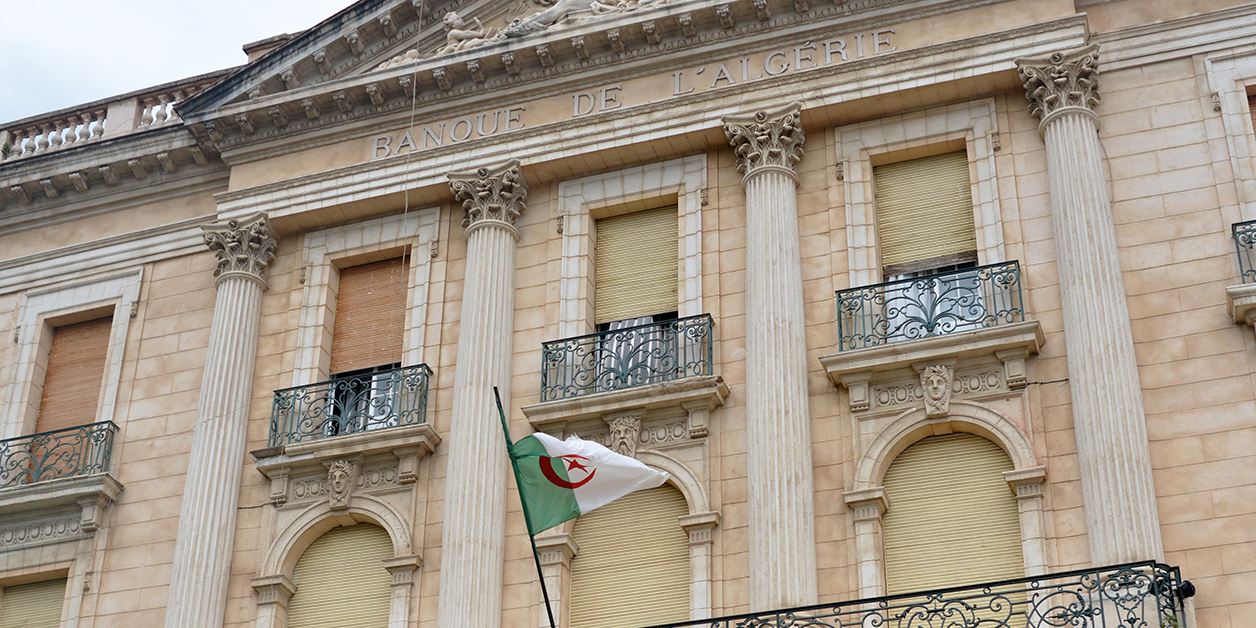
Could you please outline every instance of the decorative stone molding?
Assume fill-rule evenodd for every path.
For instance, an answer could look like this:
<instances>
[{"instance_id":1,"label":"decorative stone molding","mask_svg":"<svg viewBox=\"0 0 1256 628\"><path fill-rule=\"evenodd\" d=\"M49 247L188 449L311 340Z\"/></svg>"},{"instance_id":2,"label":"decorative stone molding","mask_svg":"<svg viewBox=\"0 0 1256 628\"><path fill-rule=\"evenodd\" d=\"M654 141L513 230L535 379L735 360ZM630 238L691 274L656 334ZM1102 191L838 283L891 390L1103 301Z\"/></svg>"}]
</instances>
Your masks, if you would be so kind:
<instances>
[{"instance_id":1,"label":"decorative stone molding","mask_svg":"<svg viewBox=\"0 0 1256 628\"><path fill-rule=\"evenodd\" d=\"M495 167L483 167L471 172L449 174L450 187L457 201L461 201L466 214L462 224L468 231L483 221L494 221L504 223L512 228L520 214L526 208L527 186L521 174L519 160L512 160Z\"/></svg>"},{"instance_id":2,"label":"decorative stone molding","mask_svg":"<svg viewBox=\"0 0 1256 628\"><path fill-rule=\"evenodd\" d=\"M895 380L880 385L872 386L870 396L871 407L866 409L878 410L922 402L925 397L924 389L919 380ZM1003 369L980 368L961 372L955 370L951 386L952 398L958 395L968 396L1008 390L1003 381ZM842 384L847 387L852 399L852 410L859 412L853 406L855 379L860 376L870 378L872 374L867 372L842 376Z\"/></svg>"},{"instance_id":3,"label":"decorative stone molding","mask_svg":"<svg viewBox=\"0 0 1256 628\"><path fill-rule=\"evenodd\" d=\"M919 372L925 410L927 418L935 418L948 416L954 376L953 368L946 364L932 364L921 368Z\"/></svg>"},{"instance_id":4,"label":"decorative stone molding","mask_svg":"<svg viewBox=\"0 0 1256 628\"><path fill-rule=\"evenodd\" d=\"M1227 298L1231 315L1235 323L1244 324L1251 326L1256 325L1256 291L1256 284L1244 284L1226 287Z\"/></svg>"},{"instance_id":5,"label":"decorative stone molding","mask_svg":"<svg viewBox=\"0 0 1256 628\"><path fill-rule=\"evenodd\" d=\"M719 376L700 376L569 399L526 406L521 409L535 430L558 434L580 431L595 434L614 417L628 415L646 417L651 411L684 408L689 414L685 429L691 438L699 438L706 434L709 413L715 408L722 406L729 393L728 385ZM644 426L639 431L648 431L652 426ZM663 434L663 439L672 440L671 435Z\"/></svg>"},{"instance_id":6,"label":"decorative stone molding","mask_svg":"<svg viewBox=\"0 0 1256 628\"><path fill-rule=\"evenodd\" d=\"M286 611L290 599L296 590L296 586L288 576L283 574L272 575L254 578L250 580L250 584L255 591L259 614L276 612L274 610L266 607L280 606Z\"/></svg>"},{"instance_id":7,"label":"decorative stone molding","mask_svg":"<svg viewBox=\"0 0 1256 628\"><path fill-rule=\"evenodd\" d=\"M637 445L640 439L640 434L642 414L638 412L630 412L606 417L606 422L609 427L609 447L612 451L628 457L635 457Z\"/></svg>"},{"instance_id":8,"label":"decorative stone molding","mask_svg":"<svg viewBox=\"0 0 1256 628\"><path fill-rule=\"evenodd\" d=\"M854 521L866 521L879 520L889 508L889 502L883 487L878 487L869 489L847 492L843 494L844 501L853 512Z\"/></svg>"},{"instance_id":9,"label":"decorative stone molding","mask_svg":"<svg viewBox=\"0 0 1256 628\"><path fill-rule=\"evenodd\" d=\"M80 532L87 531L82 529L79 518L71 517L47 521L41 521L17 524L0 527L0 550L6 550L12 547L40 544L70 538L77 538Z\"/></svg>"},{"instance_id":10,"label":"decorative stone molding","mask_svg":"<svg viewBox=\"0 0 1256 628\"><path fill-rule=\"evenodd\" d=\"M877 487L843 493L844 501L853 512L852 516L855 532L856 569L861 597L874 597L880 595L884 576L884 564L882 542L882 517L889 508L889 503L883 487Z\"/></svg>"},{"instance_id":11,"label":"decorative stone molding","mask_svg":"<svg viewBox=\"0 0 1256 628\"><path fill-rule=\"evenodd\" d=\"M1069 108L1082 108L1090 111L1100 102L1098 59L1098 43L1073 51L1057 52L1041 57L1015 59L1030 104L1029 113L1041 119L1041 125L1045 125L1057 111Z\"/></svg>"},{"instance_id":12,"label":"decorative stone molding","mask_svg":"<svg viewBox=\"0 0 1256 628\"><path fill-rule=\"evenodd\" d=\"M1010 470L1002 474L1016 496L1021 528L1023 562L1027 577L1045 574L1047 570L1046 540L1043 498L1047 472L1044 466Z\"/></svg>"},{"instance_id":13,"label":"decorative stone molding","mask_svg":"<svg viewBox=\"0 0 1256 628\"><path fill-rule=\"evenodd\" d=\"M238 220L234 219L219 223L203 226L205 244L216 254L218 261L214 274L220 282L225 276L239 273L260 282L266 288L264 278L266 269L274 259L275 238L271 237L269 224L265 214L260 212L246 218Z\"/></svg>"},{"instance_id":14,"label":"decorative stone molding","mask_svg":"<svg viewBox=\"0 0 1256 628\"><path fill-rule=\"evenodd\" d=\"M796 179L794 165L802 159L805 136L800 123L801 102L794 102L780 108L760 111L753 114L728 116L723 119L725 135L733 146L738 157L738 168L747 178L759 169L772 167L783 169Z\"/></svg>"},{"instance_id":15,"label":"decorative stone molding","mask_svg":"<svg viewBox=\"0 0 1256 628\"><path fill-rule=\"evenodd\" d=\"M937 364L941 362L972 368L972 361L988 360L992 356L1003 362L1003 381L1008 383L1010 388L1023 387L1027 381L1025 361L1028 355L1037 354L1045 340L1039 322L1031 321L930 338L842 352L820 357L821 362L835 384L847 388L852 413L861 413L888 404L875 402L873 394L881 394L885 388L874 388L873 383L880 381L897 381L894 371L900 372L914 364ZM969 382L963 377L961 387L977 392L989 388L988 382ZM925 399L923 386L919 395L914 389L903 395L913 397L912 401ZM898 394L887 400L897 403Z\"/></svg>"},{"instance_id":16,"label":"decorative stone molding","mask_svg":"<svg viewBox=\"0 0 1256 628\"><path fill-rule=\"evenodd\" d=\"M547 536L539 536L535 539L536 545L542 566L562 564L569 568L571 559L578 553L578 546L571 534L561 533Z\"/></svg>"},{"instance_id":17,"label":"decorative stone molding","mask_svg":"<svg viewBox=\"0 0 1256 628\"><path fill-rule=\"evenodd\" d=\"M721 517L720 512L704 512L679 516L681 526L689 536L689 542L690 546L699 545L709 545L713 543L713 531L719 525Z\"/></svg>"}]
</instances>

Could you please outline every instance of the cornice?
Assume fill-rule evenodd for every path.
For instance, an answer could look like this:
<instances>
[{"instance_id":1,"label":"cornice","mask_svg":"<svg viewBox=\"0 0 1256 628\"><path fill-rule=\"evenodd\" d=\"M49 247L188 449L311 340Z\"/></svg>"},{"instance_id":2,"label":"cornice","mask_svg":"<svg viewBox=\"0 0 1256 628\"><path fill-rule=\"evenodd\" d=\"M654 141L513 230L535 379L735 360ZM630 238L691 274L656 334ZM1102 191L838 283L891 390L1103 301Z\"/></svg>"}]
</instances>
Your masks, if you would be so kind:
<instances>
[{"instance_id":1,"label":"cornice","mask_svg":"<svg viewBox=\"0 0 1256 628\"><path fill-rule=\"evenodd\" d=\"M994 4L1005 0L918 0L906 3L889 0L867 0L836 5L815 3L806 14L797 14L792 4L773 8L772 18L765 21L741 17L733 29L722 29L713 16L698 25L697 11L712 11L717 6L747 5L740 10L754 12L748 1L717 5L705 0L694 0L614 16L529 37L508 40L392 69L343 78L230 106L214 112L216 132L224 134L216 142L233 164L306 147L305 142L283 142L286 137L352 122L373 120L349 132L322 139L319 145L363 135L397 122L373 121L390 115L398 119L411 113L412 101L395 82L405 77L418 82L418 94L413 103L414 114L421 117L445 117L473 109L482 109L492 102L510 102L525 92L531 99L603 82L612 73L616 81L660 72L709 59L764 50L782 42L821 37L837 27L848 30L869 29ZM606 44L589 39L593 54L583 61L571 51L569 41L576 37L592 37L613 29L638 28L645 22L659 23L693 13L697 35L650 44L635 40L631 48L615 54ZM350 113L326 106L320 107L321 115L312 121L302 114L286 115L287 123L282 129L267 123L269 106L284 106L296 110L294 103L333 92L357 95ZM371 82L387 86L390 98L378 106L358 94ZM523 70L513 76L497 59L504 52L516 52ZM548 45L557 62L547 69L537 62L534 49ZM430 72L443 68L454 83L449 90L438 89ZM249 116L255 132L244 136L232 120L241 113ZM464 66L471 61L480 62L485 81L472 82ZM260 154L248 149L264 144ZM276 141L288 149L277 148Z\"/></svg>"},{"instance_id":2,"label":"cornice","mask_svg":"<svg viewBox=\"0 0 1256 628\"><path fill-rule=\"evenodd\" d=\"M1214 12L1093 35L1092 41L1100 44L1104 57L1102 69L1106 72L1177 58L1186 57L1253 43L1256 39L1256 4L1247 4Z\"/></svg>"},{"instance_id":3,"label":"cornice","mask_svg":"<svg viewBox=\"0 0 1256 628\"><path fill-rule=\"evenodd\" d=\"M837 76L855 73L889 62L928 59L978 46L1061 31L1085 29L1085 15L1075 15L1005 31L888 54L878 59L867 59L796 74L787 74L727 88L674 97L666 100L603 113L591 119L575 119L512 131L509 140L499 137L489 137L428 149L419 156L423 160L436 162L455 154L485 154L485 160L496 159L487 155L489 149L506 141L515 142L550 134L577 135L565 133L585 125L613 126L620 121L665 110L697 110L709 103L717 103L741 92L764 90L777 93L782 101L802 96L803 86L817 83L838 84ZM227 205L321 182L341 179L411 163L411 155L402 155L347 166L215 195L220 205ZM1012 59L1024 51L1015 50L1006 52L1004 61L1008 72L1016 71ZM973 60L971 67L988 68L988 60ZM716 114L710 121L713 130L721 124ZM1044 40L1049 49L1060 47ZM803 108L804 126L807 118L807 109ZM324 145L329 142L322 142L305 148ZM956 72L964 68L947 68Z\"/></svg>"}]
</instances>

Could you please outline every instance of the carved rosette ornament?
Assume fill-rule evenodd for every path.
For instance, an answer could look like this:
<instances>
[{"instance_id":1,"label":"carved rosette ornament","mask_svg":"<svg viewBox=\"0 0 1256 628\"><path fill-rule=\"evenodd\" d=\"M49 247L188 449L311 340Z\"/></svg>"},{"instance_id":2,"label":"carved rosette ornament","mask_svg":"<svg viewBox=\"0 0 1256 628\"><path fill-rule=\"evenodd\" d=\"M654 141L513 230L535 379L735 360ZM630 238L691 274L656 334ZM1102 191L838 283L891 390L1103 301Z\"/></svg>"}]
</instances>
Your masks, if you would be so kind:
<instances>
[{"instance_id":1,"label":"carved rosette ornament","mask_svg":"<svg viewBox=\"0 0 1256 628\"><path fill-rule=\"evenodd\" d=\"M1044 57L1015 59L1030 104L1029 108L1030 114L1041 119L1043 126L1059 111L1069 108L1082 108L1090 112L1099 102L1101 97L1099 91L1098 44L1093 44L1079 50L1053 53Z\"/></svg>"},{"instance_id":2,"label":"carved rosette ornament","mask_svg":"<svg viewBox=\"0 0 1256 628\"><path fill-rule=\"evenodd\" d=\"M781 108L757 112L749 115L731 116L724 118L725 132L738 157L738 169L748 178L757 171L766 168L783 169L796 178L794 167L802 158L805 137L800 122L801 102L794 102Z\"/></svg>"},{"instance_id":3,"label":"carved rosette ornament","mask_svg":"<svg viewBox=\"0 0 1256 628\"><path fill-rule=\"evenodd\" d=\"M638 443L640 436L641 416L629 414L611 417L606 419L609 429L609 449L619 454L629 457L635 457Z\"/></svg>"},{"instance_id":4,"label":"carved rosette ornament","mask_svg":"<svg viewBox=\"0 0 1256 628\"><path fill-rule=\"evenodd\" d=\"M266 215L260 212L244 219L234 220L203 226L205 244L217 255L218 263L213 275L220 281L227 276L239 274L258 281L265 288L264 274L270 263L274 260L276 241L270 235L270 228Z\"/></svg>"},{"instance_id":5,"label":"carved rosette ornament","mask_svg":"<svg viewBox=\"0 0 1256 628\"><path fill-rule=\"evenodd\" d=\"M519 160L511 160L497 167L482 167L473 172L449 174L450 187L456 199L462 202L466 215L462 224L469 232L484 221L503 223L512 229L521 212L526 208L527 186L521 174Z\"/></svg>"}]
</instances>

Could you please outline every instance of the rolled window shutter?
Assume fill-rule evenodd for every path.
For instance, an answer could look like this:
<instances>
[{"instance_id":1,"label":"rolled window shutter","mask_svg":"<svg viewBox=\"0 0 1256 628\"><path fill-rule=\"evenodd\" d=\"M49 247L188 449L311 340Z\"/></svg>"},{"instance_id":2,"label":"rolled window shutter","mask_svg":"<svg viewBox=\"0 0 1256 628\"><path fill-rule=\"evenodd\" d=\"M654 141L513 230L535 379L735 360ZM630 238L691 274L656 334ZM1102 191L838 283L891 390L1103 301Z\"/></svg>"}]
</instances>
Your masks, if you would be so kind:
<instances>
[{"instance_id":1,"label":"rolled window shutter","mask_svg":"<svg viewBox=\"0 0 1256 628\"><path fill-rule=\"evenodd\" d=\"M595 256L595 320L597 324L678 310L679 275L678 215L676 206L627 214L598 220Z\"/></svg>"},{"instance_id":2,"label":"rolled window shutter","mask_svg":"<svg viewBox=\"0 0 1256 628\"><path fill-rule=\"evenodd\" d=\"M392 577L381 561L394 555L392 544L386 531L375 525L359 524L354 526L334 528L315 540L305 551L297 562L294 572L295 592L289 602L288 628L388 628Z\"/></svg>"},{"instance_id":3,"label":"rolled window shutter","mask_svg":"<svg viewBox=\"0 0 1256 628\"><path fill-rule=\"evenodd\" d=\"M398 362L402 358L407 282L407 267L402 257L390 260L341 269L332 342L330 371L334 374Z\"/></svg>"},{"instance_id":4,"label":"rolled window shutter","mask_svg":"<svg viewBox=\"0 0 1256 628\"><path fill-rule=\"evenodd\" d=\"M1018 505L1001 472L1014 469L1010 458L997 444L975 435L958 433L923 439L900 454L888 469L883 483L890 506L883 519L887 587L889 595L1024 577Z\"/></svg>"},{"instance_id":5,"label":"rolled window shutter","mask_svg":"<svg viewBox=\"0 0 1256 628\"><path fill-rule=\"evenodd\" d=\"M35 430L39 433L79 426L95 422L113 318L103 318L54 328L52 341Z\"/></svg>"},{"instance_id":6,"label":"rolled window shutter","mask_svg":"<svg viewBox=\"0 0 1256 628\"><path fill-rule=\"evenodd\" d=\"M1249 109L1249 113L1252 117L1253 123L1254 128L1256 128L1256 95L1249 95L1248 98Z\"/></svg>"},{"instance_id":7,"label":"rolled window shutter","mask_svg":"<svg viewBox=\"0 0 1256 628\"><path fill-rule=\"evenodd\" d=\"M52 580L6 587L0 595L0 628L59 628L67 585L66 579Z\"/></svg>"},{"instance_id":8,"label":"rolled window shutter","mask_svg":"<svg viewBox=\"0 0 1256 628\"><path fill-rule=\"evenodd\" d=\"M975 260L976 234L967 153L960 151L874 167L874 178L877 214L877 233L882 265L888 275Z\"/></svg>"},{"instance_id":9,"label":"rolled window shutter","mask_svg":"<svg viewBox=\"0 0 1256 628\"><path fill-rule=\"evenodd\" d=\"M570 628L631 628L688 620L690 578L688 536L676 518L689 513L684 497L677 489L666 486L633 493L577 519L572 533L579 550L571 565Z\"/></svg>"}]
</instances>

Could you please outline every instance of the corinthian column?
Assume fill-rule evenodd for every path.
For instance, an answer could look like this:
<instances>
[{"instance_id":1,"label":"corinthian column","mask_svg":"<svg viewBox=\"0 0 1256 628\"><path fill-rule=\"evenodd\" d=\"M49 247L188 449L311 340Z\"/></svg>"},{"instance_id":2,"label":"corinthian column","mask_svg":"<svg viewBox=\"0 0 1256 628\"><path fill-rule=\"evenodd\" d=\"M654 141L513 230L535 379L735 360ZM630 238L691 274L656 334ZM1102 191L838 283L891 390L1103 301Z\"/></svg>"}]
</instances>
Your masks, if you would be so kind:
<instances>
[{"instance_id":1,"label":"corinthian column","mask_svg":"<svg viewBox=\"0 0 1256 628\"><path fill-rule=\"evenodd\" d=\"M217 293L199 400L176 542L165 624L166 628L219 628L223 625L232 555L239 493L246 446L246 429L257 347L262 292L267 288L263 276L274 255L275 240L270 237L266 215L259 213L247 218L203 227L206 245L217 254Z\"/></svg>"},{"instance_id":2,"label":"corinthian column","mask_svg":"<svg viewBox=\"0 0 1256 628\"><path fill-rule=\"evenodd\" d=\"M440 574L438 625L442 628L496 628L501 620L505 498L509 466L493 395L493 386L499 387L503 401L509 402L514 308L515 248L519 235L514 226L528 193L516 159L503 165L448 175L455 198L462 201L466 216L463 222L467 239L467 260L462 302L461 327L457 349L452 423L448 440L448 467Z\"/></svg>"},{"instance_id":3,"label":"corinthian column","mask_svg":"<svg viewBox=\"0 0 1256 628\"><path fill-rule=\"evenodd\" d=\"M749 541L751 607L756 610L812 604L817 600L813 491L804 312L796 189L798 180L794 167L803 155L804 134L799 124L800 102L783 108L724 118L726 135L736 150L746 196L746 338Z\"/></svg>"},{"instance_id":4,"label":"corinthian column","mask_svg":"<svg viewBox=\"0 0 1256 628\"><path fill-rule=\"evenodd\" d=\"M1048 181L1062 302L1073 415L1092 564L1101 565L1163 557L1139 379L1103 161L1094 106L1099 103L1097 44L1076 51L1055 53L1045 57L1016 60L1030 103L1030 113L1040 118L1040 131L1046 146Z\"/></svg>"}]
</instances>

